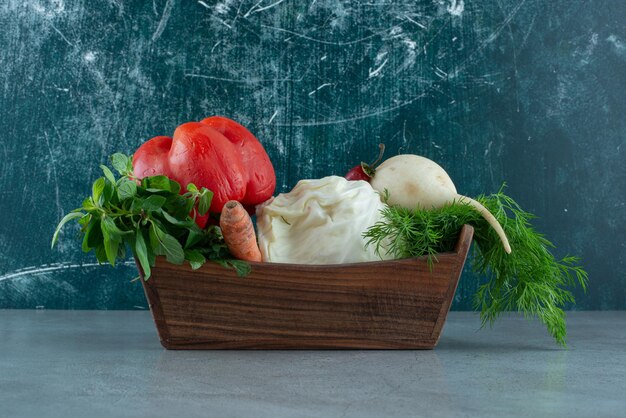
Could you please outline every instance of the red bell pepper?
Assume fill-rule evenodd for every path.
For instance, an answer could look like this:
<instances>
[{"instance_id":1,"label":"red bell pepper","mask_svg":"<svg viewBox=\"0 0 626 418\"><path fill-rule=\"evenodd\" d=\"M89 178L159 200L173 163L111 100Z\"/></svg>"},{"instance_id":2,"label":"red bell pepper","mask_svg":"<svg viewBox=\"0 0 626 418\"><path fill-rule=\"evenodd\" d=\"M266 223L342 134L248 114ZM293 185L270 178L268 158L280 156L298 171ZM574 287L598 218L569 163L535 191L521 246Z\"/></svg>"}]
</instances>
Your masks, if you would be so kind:
<instances>
[{"instance_id":1,"label":"red bell pepper","mask_svg":"<svg viewBox=\"0 0 626 418\"><path fill-rule=\"evenodd\" d=\"M133 156L133 165L134 175L139 179L148 176L165 175L180 183L184 192L187 184L192 183L199 187L205 187L214 193L210 209L211 213L219 213L227 201L236 200L249 208L265 201L271 197L275 189L276 182L274 169L268 156L260 142L245 128L236 122L225 117L215 116L199 122L191 122L180 125L174 132L173 138L159 136L151 139L140 146ZM207 219L197 218L198 225L204 227Z\"/></svg>"}]
</instances>

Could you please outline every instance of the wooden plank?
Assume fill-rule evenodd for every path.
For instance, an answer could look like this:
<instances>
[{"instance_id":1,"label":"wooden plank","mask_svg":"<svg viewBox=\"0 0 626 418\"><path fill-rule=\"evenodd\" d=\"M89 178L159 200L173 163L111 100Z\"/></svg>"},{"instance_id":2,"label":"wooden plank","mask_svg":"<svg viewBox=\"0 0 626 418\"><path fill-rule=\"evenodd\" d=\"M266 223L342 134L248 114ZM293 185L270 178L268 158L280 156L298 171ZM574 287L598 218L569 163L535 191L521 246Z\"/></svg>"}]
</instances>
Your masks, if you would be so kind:
<instances>
[{"instance_id":1,"label":"wooden plank","mask_svg":"<svg viewBox=\"0 0 626 418\"><path fill-rule=\"evenodd\" d=\"M252 349L375 348L433 348L437 342L445 321L472 238L473 230L469 225L462 229L454 252L439 255L431 270L425 257L408 259L340 265L302 265L267 263L251 263L251 273L244 278L238 277L232 269L227 269L210 262L194 272L188 265L174 265L158 259L151 278L143 282L162 344L171 349L243 348Z\"/></svg>"}]
</instances>

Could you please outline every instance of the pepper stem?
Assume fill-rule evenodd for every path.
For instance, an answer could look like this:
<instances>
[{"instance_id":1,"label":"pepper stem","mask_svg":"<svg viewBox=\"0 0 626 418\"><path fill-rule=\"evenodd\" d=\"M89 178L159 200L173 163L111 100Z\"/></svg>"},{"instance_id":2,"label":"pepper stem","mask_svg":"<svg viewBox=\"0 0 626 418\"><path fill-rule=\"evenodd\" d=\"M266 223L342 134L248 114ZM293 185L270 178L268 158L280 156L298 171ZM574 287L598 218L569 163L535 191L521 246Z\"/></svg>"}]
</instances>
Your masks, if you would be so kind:
<instances>
[{"instance_id":1,"label":"pepper stem","mask_svg":"<svg viewBox=\"0 0 626 418\"><path fill-rule=\"evenodd\" d=\"M374 177L375 173L375 168L382 160L385 149L385 145L383 143L379 143L379 154L377 158L373 163L369 164L365 163L366 162L361 162L361 167L364 173L369 177Z\"/></svg>"}]
</instances>

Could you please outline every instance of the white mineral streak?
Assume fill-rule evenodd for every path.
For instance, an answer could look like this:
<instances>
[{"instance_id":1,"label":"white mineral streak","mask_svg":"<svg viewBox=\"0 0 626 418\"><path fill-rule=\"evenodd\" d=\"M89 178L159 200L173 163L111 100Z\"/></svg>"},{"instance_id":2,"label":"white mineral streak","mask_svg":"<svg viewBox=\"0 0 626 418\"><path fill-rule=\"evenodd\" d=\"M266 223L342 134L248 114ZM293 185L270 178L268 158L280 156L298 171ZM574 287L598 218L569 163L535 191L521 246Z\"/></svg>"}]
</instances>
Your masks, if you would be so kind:
<instances>
[{"instance_id":1,"label":"white mineral streak","mask_svg":"<svg viewBox=\"0 0 626 418\"><path fill-rule=\"evenodd\" d=\"M456 16L460 16L463 14L464 8L464 1L462 0L451 0L451 4L447 7L447 10L451 15Z\"/></svg>"}]
</instances>

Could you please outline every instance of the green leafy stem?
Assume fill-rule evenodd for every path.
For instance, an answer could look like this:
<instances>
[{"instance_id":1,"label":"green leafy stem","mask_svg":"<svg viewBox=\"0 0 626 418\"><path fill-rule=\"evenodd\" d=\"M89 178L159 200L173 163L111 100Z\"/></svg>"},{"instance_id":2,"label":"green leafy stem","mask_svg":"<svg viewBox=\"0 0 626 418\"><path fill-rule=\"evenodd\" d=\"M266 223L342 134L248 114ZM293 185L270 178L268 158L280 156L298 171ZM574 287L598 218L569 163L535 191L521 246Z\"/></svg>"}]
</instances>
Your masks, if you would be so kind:
<instances>
[{"instance_id":1,"label":"green leafy stem","mask_svg":"<svg viewBox=\"0 0 626 418\"><path fill-rule=\"evenodd\" d=\"M60 231L70 221L77 220L83 233L82 248L84 252L94 251L99 263L109 262L113 267L118 259L125 259L127 245L142 268L145 280L149 278L157 256L164 256L169 263L179 264L188 261L193 269L200 268L208 259L223 266L234 268L239 276L245 276L250 270L250 265L244 261L233 259L217 226L201 229L194 220L197 215L205 215L210 207L213 193L205 188L198 189L193 183L187 185L186 192L181 194L181 184L162 175L147 177L140 180L133 177L132 158L117 152L111 158L112 167L121 175L118 179L107 166L100 166L104 174L93 183L91 195L84 200L81 207L70 212L59 222L52 239L52 247L57 242Z\"/></svg>"},{"instance_id":2,"label":"green leafy stem","mask_svg":"<svg viewBox=\"0 0 626 418\"><path fill-rule=\"evenodd\" d=\"M473 268L480 275L486 277L486 282L481 285L474 296L474 308L480 310L483 327L486 323L491 324L506 311L519 311L528 317L538 317L558 343L565 346L566 328L564 305L575 302L569 287L580 285L585 291L588 279L587 273L578 264L578 257L566 257L557 261L550 251L554 245L533 228L530 222L535 216L525 211L510 197L503 193L504 186L498 193L477 198L499 221L509 239L512 249L511 255L505 252L496 233L478 212L466 203L459 202L434 210L410 210L391 206L382 211L382 220L363 233L368 244L374 246L378 253L387 252L397 258L427 256L431 264L439 253L453 250L462 225L469 224L475 227Z\"/></svg>"}]
</instances>

